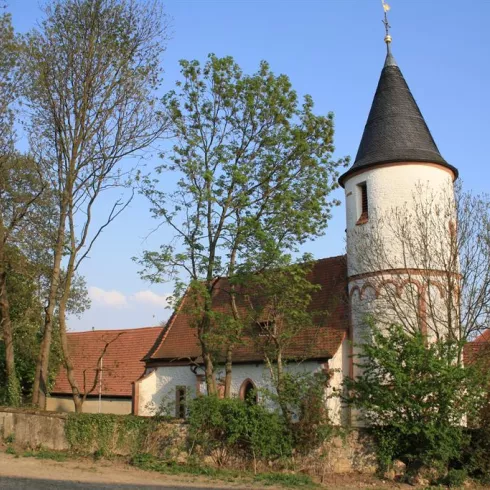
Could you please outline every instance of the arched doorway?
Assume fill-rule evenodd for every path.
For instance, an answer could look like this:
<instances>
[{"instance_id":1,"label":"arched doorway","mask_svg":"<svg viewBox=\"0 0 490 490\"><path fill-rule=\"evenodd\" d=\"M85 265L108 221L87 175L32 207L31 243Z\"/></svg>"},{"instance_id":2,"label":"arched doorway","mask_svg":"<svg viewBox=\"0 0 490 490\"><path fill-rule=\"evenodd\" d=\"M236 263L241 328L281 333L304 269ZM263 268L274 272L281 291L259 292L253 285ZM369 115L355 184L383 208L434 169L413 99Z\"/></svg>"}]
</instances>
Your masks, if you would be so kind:
<instances>
[{"instance_id":1,"label":"arched doorway","mask_svg":"<svg viewBox=\"0 0 490 490\"><path fill-rule=\"evenodd\" d=\"M258 404L258 396L257 389L253 381L249 378L244 380L240 388L239 397L247 403L254 404Z\"/></svg>"}]
</instances>

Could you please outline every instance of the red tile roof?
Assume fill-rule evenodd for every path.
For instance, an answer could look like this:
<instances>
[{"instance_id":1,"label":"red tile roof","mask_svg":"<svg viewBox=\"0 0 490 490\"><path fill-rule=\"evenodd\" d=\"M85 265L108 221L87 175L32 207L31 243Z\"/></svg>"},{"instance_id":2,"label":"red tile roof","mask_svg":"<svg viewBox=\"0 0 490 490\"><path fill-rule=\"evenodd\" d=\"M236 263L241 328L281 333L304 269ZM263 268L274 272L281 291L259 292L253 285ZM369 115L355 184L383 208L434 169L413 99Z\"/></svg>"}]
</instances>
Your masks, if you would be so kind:
<instances>
[{"instance_id":1,"label":"red tile roof","mask_svg":"<svg viewBox=\"0 0 490 490\"><path fill-rule=\"evenodd\" d=\"M468 342L464 347L464 359L466 363L474 361L478 359L484 359L490 363L490 329L487 329L479 336L474 340L472 342Z\"/></svg>"},{"instance_id":2,"label":"red tile roof","mask_svg":"<svg viewBox=\"0 0 490 490\"><path fill-rule=\"evenodd\" d=\"M328 316L326 323L322 327L303 332L296 338L293 346L287 354L292 357L325 358L331 358L339 347L348 330L348 313L346 297L347 285L346 256L337 256L316 261L310 274L310 279L312 283L321 285L321 289L314 293L310 307L313 311L328 310ZM147 355L146 359L148 363L193 360L199 359L201 353L195 329L191 325L190 316L185 311L185 297L179 308L174 312L161 336ZM260 361L264 358L250 339L235 349L233 357L234 362L245 362ZM215 311L223 311L227 309L229 295L226 287L229 282L225 279L219 279L213 298L213 307Z\"/></svg>"},{"instance_id":3,"label":"red tile roof","mask_svg":"<svg viewBox=\"0 0 490 490\"><path fill-rule=\"evenodd\" d=\"M120 330L105 330L68 333L68 340L69 348L75 368L75 374L80 390L84 392L84 382L83 377L85 372L85 385L87 390L92 388L95 377L99 358L106 344L111 341L103 358L102 383L102 394L108 396L132 396L132 383L138 379L144 371L146 365L141 360L155 342L164 328L160 326ZM64 366L60 366L52 394L71 394L71 388L69 384ZM98 394L99 386L91 394Z\"/></svg>"}]
</instances>

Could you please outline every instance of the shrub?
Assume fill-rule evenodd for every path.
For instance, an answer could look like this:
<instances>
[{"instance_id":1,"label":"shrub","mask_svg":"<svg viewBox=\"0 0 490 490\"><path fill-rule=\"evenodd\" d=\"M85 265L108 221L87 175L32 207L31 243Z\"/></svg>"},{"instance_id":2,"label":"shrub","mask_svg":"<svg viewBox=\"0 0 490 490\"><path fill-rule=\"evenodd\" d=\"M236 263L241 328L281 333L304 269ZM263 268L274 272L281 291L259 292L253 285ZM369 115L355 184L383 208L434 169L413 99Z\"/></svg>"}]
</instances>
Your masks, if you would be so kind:
<instances>
[{"instance_id":1,"label":"shrub","mask_svg":"<svg viewBox=\"0 0 490 490\"><path fill-rule=\"evenodd\" d=\"M464 418L476 412L482 404L484 392L481 376L472 366L464 367L455 362L460 345L445 339L428 343L423 333L409 334L400 327L394 326L382 331L371 324L371 340L360 345L360 366L362 370L358 378L345 381L351 396L346 400L361 411L370 423L377 442L380 470L385 471L394 459L399 459L406 464L408 473L416 473L424 466L445 474L450 461L459 458L468 438L462 422Z\"/></svg>"},{"instance_id":2,"label":"shrub","mask_svg":"<svg viewBox=\"0 0 490 490\"><path fill-rule=\"evenodd\" d=\"M449 470L446 476L443 480L444 484L451 488L458 488L463 487L468 477L467 471L464 469L453 469L455 468Z\"/></svg>"},{"instance_id":3,"label":"shrub","mask_svg":"<svg viewBox=\"0 0 490 490\"><path fill-rule=\"evenodd\" d=\"M83 454L93 454L97 457L110 456L116 452L122 450L131 454L141 450L143 443L156 420L132 416L132 415L95 414L71 413L68 418L65 428L65 432L71 451Z\"/></svg>"},{"instance_id":4,"label":"shrub","mask_svg":"<svg viewBox=\"0 0 490 490\"><path fill-rule=\"evenodd\" d=\"M332 435L333 428L329 418L326 405L325 394L326 387L330 378L330 373L319 372L315 373L298 373L284 372L279 392L265 391L266 397L279 407L286 422L293 441L294 448L301 452L309 452L320 445Z\"/></svg>"},{"instance_id":5,"label":"shrub","mask_svg":"<svg viewBox=\"0 0 490 490\"><path fill-rule=\"evenodd\" d=\"M199 445L206 454L210 455L218 466L223 466L234 453L244 454L255 461L259 459L270 459L290 456L292 452L292 439L281 415L276 412L268 411L264 406L245 403L239 399L220 399L214 396L197 397L191 401L189 408L190 439L192 446Z\"/></svg>"}]
</instances>

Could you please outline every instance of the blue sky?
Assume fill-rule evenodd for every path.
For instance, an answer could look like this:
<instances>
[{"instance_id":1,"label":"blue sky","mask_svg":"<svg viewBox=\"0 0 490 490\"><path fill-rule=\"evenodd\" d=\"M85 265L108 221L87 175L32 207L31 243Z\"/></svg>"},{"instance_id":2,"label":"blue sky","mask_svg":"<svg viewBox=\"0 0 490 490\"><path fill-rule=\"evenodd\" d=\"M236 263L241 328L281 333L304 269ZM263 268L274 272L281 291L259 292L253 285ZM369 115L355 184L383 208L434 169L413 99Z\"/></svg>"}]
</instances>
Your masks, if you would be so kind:
<instances>
[{"instance_id":1,"label":"blue sky","mask_svg":"<svg viewBox=\"0 0 490 490\"><path fill-rule=\"evenodd\" d=\"M165 90L171 89L179 73L178 60L183 58L204 61L208 53L233 56L245 72L254 72L261 60L267 60L274 72L288 74L298 94L311 94L318 114L334 111L336 124L335 144L337 157L348 155L355 156L385 56L384 33L381 0L167 0L164 5L171 20L173 33L164 58ZM393 53L417 101L444 158L458 168L466 187L477 192L489 192L490 86L490 0L429 0L388 0L391 6L390 19L393 41ZM169 316L164 297L173 290L171 284L153 285L141 281L138 276L138 266L130 259L171 239L164 230L149 235L155 224L151 219L144 199L138 195L127 211L103 234L81 272L86 276L93 307L80 319L70 319L71 330L141 327L157 324ZM341 254L344 250L345 211L343 207L336 208L325 236L302 247L318 258ZM33 27L40 17L39 0L10 0L8 4L16 29L25 31ZM147 162L149 168L159 161L155 158Z\"/></svg>"}]
</instances>

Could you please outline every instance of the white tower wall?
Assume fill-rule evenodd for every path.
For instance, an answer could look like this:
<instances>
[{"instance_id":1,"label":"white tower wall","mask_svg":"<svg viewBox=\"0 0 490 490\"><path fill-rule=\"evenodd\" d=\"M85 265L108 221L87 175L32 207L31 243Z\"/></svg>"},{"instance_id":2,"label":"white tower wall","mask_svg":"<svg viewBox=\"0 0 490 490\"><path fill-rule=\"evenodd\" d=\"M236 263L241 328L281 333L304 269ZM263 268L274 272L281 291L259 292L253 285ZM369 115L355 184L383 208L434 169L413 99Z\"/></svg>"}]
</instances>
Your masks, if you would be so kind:
<instances>
[{"instance_id":1,"label":"white tower wall","mask_svg":"<svg viewBox=\"0 0 490 490\"><path fill-rule=\"evenodd\" d=\"M372 317L378 326L398 323L408 330L424 329L430 338L444 332L447 327L444 320L446 302L444 296L446 291L444 273L450 246L454 220L454 200L453 175L451 171L441 166L421 163L398 163L390 165L382 164L355 174L345 182L347 229L348 282L351 314L351 336L354 357L359 351L358 345L369 336L368 319ZM425 233L425 246L429 251L423 258L414 256L408 242L418 243ZM368 201L368 217L360 220L362 212L362 187L365 183ZM358 412L352 411L352 424L359 426L364 424ZM359 368L353 365L352 373L355 377L359 374ZM428 217L430 221L425 225L415 223Z\"/></svg>"}]
</instances>

